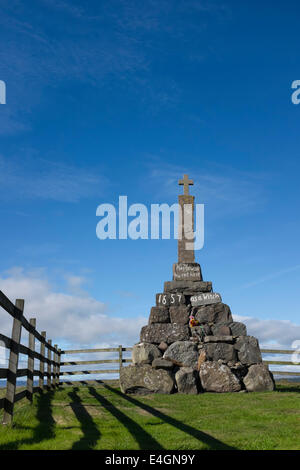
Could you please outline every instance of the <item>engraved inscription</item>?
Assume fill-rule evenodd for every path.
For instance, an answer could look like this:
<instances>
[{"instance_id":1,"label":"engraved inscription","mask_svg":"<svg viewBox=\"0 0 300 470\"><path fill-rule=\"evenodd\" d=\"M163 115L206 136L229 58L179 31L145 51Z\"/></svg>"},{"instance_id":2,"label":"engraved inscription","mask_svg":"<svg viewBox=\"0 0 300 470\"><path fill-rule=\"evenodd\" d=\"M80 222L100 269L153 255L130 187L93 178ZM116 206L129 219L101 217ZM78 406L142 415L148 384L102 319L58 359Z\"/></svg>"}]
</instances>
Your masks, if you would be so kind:
<instances>
[{"instance_id":1,"label":"engraved inscription","mask_svg":"<svg viewBox=\"0 0 300 470\"><path fill-rule=\"evenodd\" d=\"M217 293L199 293L198 295L192 296L190 300L192 306L196 306L207 305L215 303L222 302L221 294Z\"/></svg>"},{"instance_id":2,"label":"engraved inscription","mask_svg":"<svg viewBox=\"0 0 300 470\"><path fill-rule=\"evenodd\" d=\"M185 305L186 301L185 297L183 294L179 293L160 293L156 295L156 305L159 306L165 306L167 307L172 306Z\"/></svg>"},{"instance_id":3,"label":"engraved inscription","mask_svg":"<svg viewBox=\"0 0 300 470\"><path fill-rule=\"evenodd\" d=\"M196 263L175 263L173 266L173 280L202 280L200 265Z\"/></svg>"}]
</instances>

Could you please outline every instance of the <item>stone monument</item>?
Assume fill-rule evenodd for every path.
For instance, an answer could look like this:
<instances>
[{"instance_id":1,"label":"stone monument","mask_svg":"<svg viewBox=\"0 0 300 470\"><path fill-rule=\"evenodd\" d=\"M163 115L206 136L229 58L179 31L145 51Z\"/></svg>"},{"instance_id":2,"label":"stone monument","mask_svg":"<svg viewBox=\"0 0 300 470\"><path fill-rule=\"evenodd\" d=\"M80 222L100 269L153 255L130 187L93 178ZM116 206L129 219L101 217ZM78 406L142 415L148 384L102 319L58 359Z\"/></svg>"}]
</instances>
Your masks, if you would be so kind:
<instances>
[{"instance_id":1,"label":"stone monument","mask_svg":"<svg viewBox=\"0 0 300 470\"><path fill-rule=\"evenodd\" d=\"M204 392L229 392L274 390L274 379L267 366L263 363L258 341L255 337L247 335L246 324L233 321L230 307L222 302L221 294L213 292L211 282L203 281L200 264L196 263L191 235L194 231L194 196L189 194L189 186L194 184L185 174L179 185L184 185L184 194L179 195L179 205L182 210L178 230L178 262L173 265L173 280L164 283L164 292L156 294L156 305L151 308L148 325L141 328L140 342L133 346L131 365L122 368L120 374L120 386L123 393L181 393L196 394Z\"/></svg>"}]
</instances>

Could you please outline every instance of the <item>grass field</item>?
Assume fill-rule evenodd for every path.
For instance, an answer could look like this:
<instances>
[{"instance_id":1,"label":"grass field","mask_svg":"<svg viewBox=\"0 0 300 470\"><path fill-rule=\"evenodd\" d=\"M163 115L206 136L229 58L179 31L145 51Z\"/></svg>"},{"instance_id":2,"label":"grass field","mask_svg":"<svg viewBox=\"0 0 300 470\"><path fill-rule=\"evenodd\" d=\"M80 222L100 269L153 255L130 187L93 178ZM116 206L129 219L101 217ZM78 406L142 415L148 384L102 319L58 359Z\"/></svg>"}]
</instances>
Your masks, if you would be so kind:
<instances>
[{"instance_id":1,"label":"grass field","mask_svg":"<svg viewBox=\"0 0 300 470\"><path fill-rule=\"evenodd\" d=\"M0 450L34 449L99 449L114 450L131 449L166 450L227 449L249 449L256 450L271 449L300 449L300 385L287 382L278 385L277 391L254 393L183 395L178 394L170 395L127 396L122 394L116 384L65 387L53 392L45 392L41 395L36 394L32 406L25 400L16 404L13 428L0 425Z\"/></svg>"}]
</instances>

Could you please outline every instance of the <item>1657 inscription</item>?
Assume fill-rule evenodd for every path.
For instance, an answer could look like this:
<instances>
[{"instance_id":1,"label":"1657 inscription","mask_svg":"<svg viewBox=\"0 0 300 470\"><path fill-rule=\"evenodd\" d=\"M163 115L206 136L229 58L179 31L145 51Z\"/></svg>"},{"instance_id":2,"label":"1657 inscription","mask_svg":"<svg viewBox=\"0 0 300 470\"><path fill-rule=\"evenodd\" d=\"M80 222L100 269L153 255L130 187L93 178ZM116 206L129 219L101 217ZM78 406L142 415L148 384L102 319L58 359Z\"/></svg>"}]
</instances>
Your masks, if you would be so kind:
<instances>
[{"instance_id":1,"label":"1657 inscription","mask_svg":"<svg viewBox=\"0 0 300 470\"><path fill-rule=\"evenodd\" d=\"M160 293L156 295L156 305L159 306L170 306L185 305L186 301L185 297L183 294L179 293Z\"/></svg>"}]
</instances>

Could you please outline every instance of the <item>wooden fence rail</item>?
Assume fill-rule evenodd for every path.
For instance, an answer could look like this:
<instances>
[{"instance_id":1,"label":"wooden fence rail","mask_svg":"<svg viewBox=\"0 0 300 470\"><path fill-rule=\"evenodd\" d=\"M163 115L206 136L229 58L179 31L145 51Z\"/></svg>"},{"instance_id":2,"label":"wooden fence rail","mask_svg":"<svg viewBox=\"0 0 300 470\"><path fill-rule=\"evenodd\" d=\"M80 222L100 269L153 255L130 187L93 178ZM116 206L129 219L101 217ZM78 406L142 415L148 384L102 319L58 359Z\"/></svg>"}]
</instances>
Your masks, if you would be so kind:
<instances>
[{"instance_id":1,"label":"wooden fence rail","mask_svg":"<svg viewBox=\"0 0 300 470\"><path fill-rule=\"evenodd\" d=\"M8 368L0 368L0 379L6 379L6 389L5 398L0 399L0 409L4 409L2 424L12 424L13 420L14 404L26 397L31 402L34 393L41 392L45 389L55 388L59 384L60 362L60 350L52 346L51 340L46 341L46 332L39 333L36 329L36 318L31 318L29 322L24 315L24 299L17 299L14 305L0 290L0 305L13 319L13 323L11 337L0 334L0 341L9 352ZM16 393L16 388L17 378L26 377L27 381L25 390ZM27 355L27 368L19 369L18 367L20 354ZM28 331L28 347L21 344L21 338L22 328ZM39 370L34 370L34 359L40 361ZM40 352L35 351L35 339L40 343ZM39 377L39 386L34 387L34 377ZM47 386L44 385L44 378L47 378ZM47 364L47 372L45 372L45 364ZM47 358L45 353L47 348Z\"/></svg>"},{"instance_id":2,"label":"wooden fence rail","mask_svg":"<svg viewBox=\"0 0 300 470\"><path fill-rule=\"evenodd\" d=\"M81 370L81 371L74 370L62 371L60 373L60 377L65 376L83 375L90 376L88 375L111 374L119 374L120 370L124 363L131 363L132 360L123 357L123 352L128 351L132 351L132 347L124 347L120 344L119 347L111 348L90 349L72 350L62 350L60 355L65 355L100 353L105 353L109 352L114 353L118 353L116 359L88 360L90 361L72 361L74 360L67 361L63 361L60 363L61 367L68 366L90 365L99 364L118 364L119 367L114 369ZM81 383L93 382L93 380L79 380L75 381L63 381L59 382L59 385L71 385Z\"/></svg>"},{"instance_id":3,"label":"wooden fence rail","mask_svg":"<svg viewBox=\"0 0 300 470\"><path fill-rule=\"evenodd\" d=\"M86 353L109 352L118 353L118 358L114 359L93 360L87 361L73 361L73 360L61 362L61 366L70 366L89 365L110 363L118 364L120 368L112 369L83 370L79 371L75 370L71 371L70 370L61 372L60 377L64 376L85 375L87 376L97 374L97 375L104 374L112 374L110 373L118 374L124 363L131 363L132 359L123 359L123 351L132 351L132 348L126 348L121 345L117 348L88 349L76 350L69 350L61 351L61 355L79 354ZM292 355L296 350L281 350L261 349L262 354L287 354ZM298 365L290 361L271 361L263 360L264 363L269 365L291 365L293 366ZM272 371L273 375L290 376L300 376L300 372L282 371ZM81 383L87 383L94 380L86 379L88 380L62 381L61 380L60 385L71 385Z\"/></svg>"},{"instance_id":4,"label":"wooden fence rail","mask_svg":"<svg viewBox=\"0 0 300 470\"><path fill-rule=\"evenodd\" d=\"M295 353L295 350L277 350L265 349L261 349L261 352L265 354L287 354L291 355ZM274 361L268 360L270 361L263 361L265 364L270 365L285 365L300 366L300 363L297 364L293 362L289 361ZM271 370L272 374L276 375L287 376L300 376L300 370L299 372L289 371L285 371Z\"/></svg>"}]
</instances>

